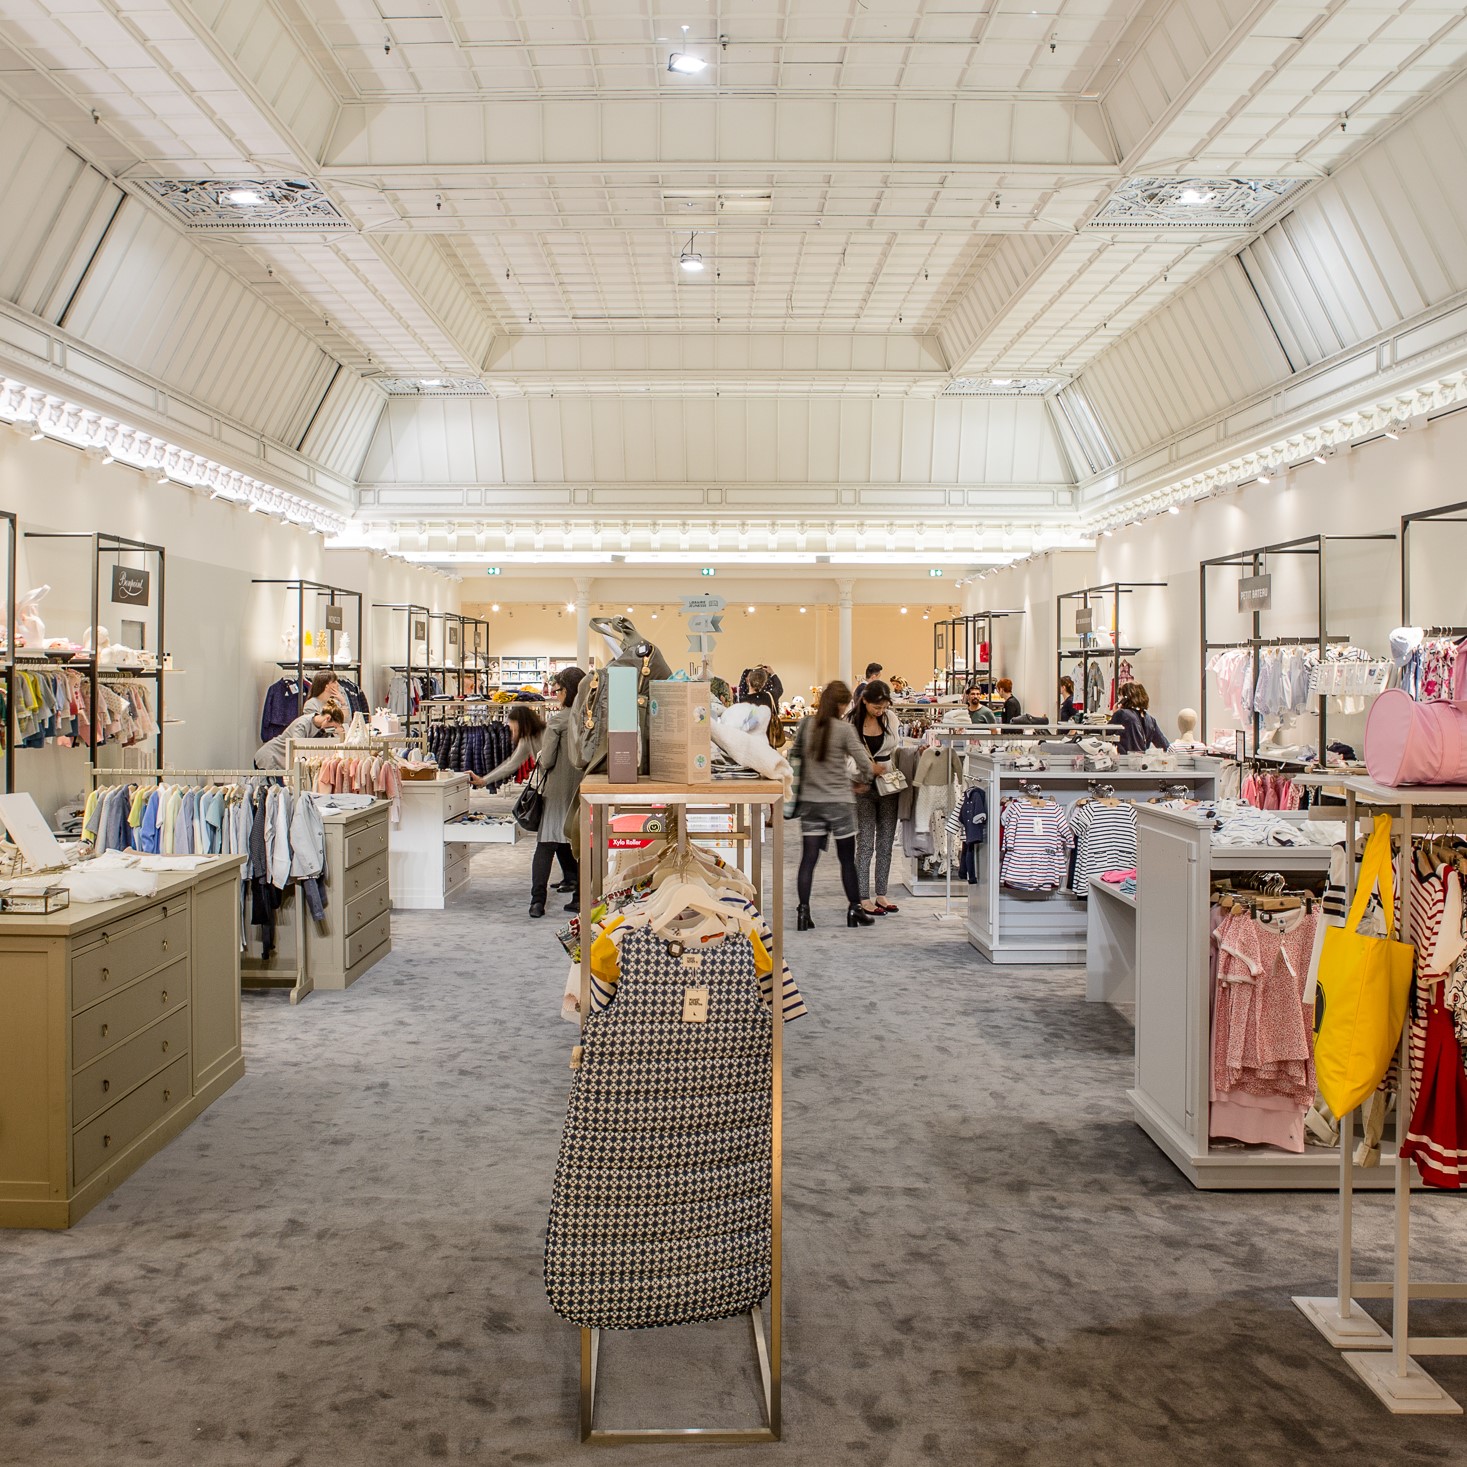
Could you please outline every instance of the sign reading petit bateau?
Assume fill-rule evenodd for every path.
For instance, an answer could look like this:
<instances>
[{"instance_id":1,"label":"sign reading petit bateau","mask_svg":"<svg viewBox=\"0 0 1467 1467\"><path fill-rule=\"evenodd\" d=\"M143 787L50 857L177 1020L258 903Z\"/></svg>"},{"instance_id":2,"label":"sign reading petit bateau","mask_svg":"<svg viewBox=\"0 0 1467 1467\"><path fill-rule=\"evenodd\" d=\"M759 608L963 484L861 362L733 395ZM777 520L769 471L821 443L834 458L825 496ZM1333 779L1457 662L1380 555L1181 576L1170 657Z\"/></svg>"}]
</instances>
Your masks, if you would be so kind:
<instances>
[{"instance_id":1,"label":"sign reading petit bateau","mask_svg":"<svg viewBox=\"0 0 1467 1467\"><path fill-rule=\"evenodd\" d=\"M1255 612L1271 610L1271 573L1240 578L1238 584L1238 608L1240 612Z\"/></svg>"},{"instance_id":2,"label":"sign reading petit bateau","mask_svg":"<svg viewBox=\"0 0 1467 1467\"><path fill-rule=\"evenodd\" d=\"M150 572L145 569L135 569L115 564L112 568L111 599L114 604L148 606L150 597Z\"/></svg>"}]
</instances>

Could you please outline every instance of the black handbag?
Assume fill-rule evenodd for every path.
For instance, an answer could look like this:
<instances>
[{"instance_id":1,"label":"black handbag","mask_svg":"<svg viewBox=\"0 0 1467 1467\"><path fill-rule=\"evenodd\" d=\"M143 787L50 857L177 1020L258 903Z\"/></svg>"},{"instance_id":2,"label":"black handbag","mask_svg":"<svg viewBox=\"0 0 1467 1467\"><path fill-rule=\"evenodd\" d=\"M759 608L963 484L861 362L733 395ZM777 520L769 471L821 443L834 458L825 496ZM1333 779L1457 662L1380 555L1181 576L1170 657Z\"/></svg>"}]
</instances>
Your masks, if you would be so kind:
<instances>
[{"instance_id":1,"label":"black handbag","mask_svg":"<svg viewBox=\"0 0 1467 1467\"><path fill-rule=\"evenodd\" d=\"M512 819L519 828L529 833L538 832L542 823L545 807L544 791L546 776L538 765L512 807Z\"/></svg>"}]
</instances>

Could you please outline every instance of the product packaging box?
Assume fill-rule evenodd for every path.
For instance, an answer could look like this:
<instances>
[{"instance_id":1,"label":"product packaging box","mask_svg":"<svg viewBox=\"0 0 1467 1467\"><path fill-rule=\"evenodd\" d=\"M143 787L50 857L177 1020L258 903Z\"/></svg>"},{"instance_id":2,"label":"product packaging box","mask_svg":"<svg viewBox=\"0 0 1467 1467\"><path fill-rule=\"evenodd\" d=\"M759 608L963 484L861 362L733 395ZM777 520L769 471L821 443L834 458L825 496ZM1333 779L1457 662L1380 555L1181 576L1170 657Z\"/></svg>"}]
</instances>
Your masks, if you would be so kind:
<instances>
[{"instance_id":1,"label":"product packaging box","mask_svg":"<svg viewBox=\"0 0 1467 1467\"><path fill-rule=\"evenodd\" d=\"M637 784L641 763L637 696L638 672L634 667L614 666L607 669L608 760L607 773L611 784Z\"/></svg>"},{"instance_id":2,"label":"product packaging box","mask_svg":"<svg viewBox=\"0 0 1467 1467\"><path fill-rule=\"evenodd\" d=\"M710 688L706 682L663 680L651 682L649 713L650 775L656 781L683 784L704 784L710 780L712 756L710 714Z\"/></svg>"}]
</instances>

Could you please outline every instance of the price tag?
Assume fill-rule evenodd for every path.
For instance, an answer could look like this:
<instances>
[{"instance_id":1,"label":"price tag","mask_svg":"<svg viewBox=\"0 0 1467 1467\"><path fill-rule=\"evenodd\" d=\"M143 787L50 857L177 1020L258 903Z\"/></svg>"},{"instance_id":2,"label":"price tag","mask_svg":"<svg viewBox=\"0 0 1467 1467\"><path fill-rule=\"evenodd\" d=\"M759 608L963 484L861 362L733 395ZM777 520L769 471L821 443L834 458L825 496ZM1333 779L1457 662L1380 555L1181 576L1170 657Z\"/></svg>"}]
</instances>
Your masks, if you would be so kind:
<instances>
[{"instance_id":1,"label":"price tag","mask_svg":"<svg viewBox=\"0 0 1467 1467\"><path fill-rule=\"evenodd\" d=\"M683 1012L682 1017L684 1022L700 1023L706 1022L708 1017L709 989L705 987L689 987L684 990Z\"/></svg>"},{"instance_id":2,"label":"price tag","mask_svg":"<svg viewBox=\"0 0 1467 1467\"><path fill-rule=\"evenodd\" d=\"M1043 834L1043 820L1039 817L1032 818L1032 831L1034 835L1038 836Z\"/></svg>"}]
</instances>

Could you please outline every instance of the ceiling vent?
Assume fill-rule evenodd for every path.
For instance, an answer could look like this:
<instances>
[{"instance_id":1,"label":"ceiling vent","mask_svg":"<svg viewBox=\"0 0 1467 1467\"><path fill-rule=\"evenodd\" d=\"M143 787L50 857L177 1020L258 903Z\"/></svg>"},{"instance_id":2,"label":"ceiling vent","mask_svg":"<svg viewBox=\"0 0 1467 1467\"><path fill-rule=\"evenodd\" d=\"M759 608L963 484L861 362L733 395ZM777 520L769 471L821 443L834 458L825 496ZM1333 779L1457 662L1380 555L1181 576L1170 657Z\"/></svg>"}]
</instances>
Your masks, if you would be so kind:
<instances>
[{"instance_id":1,"label":"ceiling vent","mask_svg":"<svg viewBox=\"0 0 1467 1467\"><path fill-rule=\"evenodd\" d=\"M943 395L1022 396L1044 396L1058 389L1062 384L1062 379L1050 377L1022 378L987 377L963 377L952 379L943 390Z\"/></svg>"},{"instance_id":2,"label":"ceiling vent","mask_svg":"<svg viewBox=\"0 0 1467 1467\"><path fill-rule=\"evenodd\" d=\"M307 181L279 179L189 180L171 179L139 179L135 186L178 218L190 230L322 232L349 231L354 227L319 187Z\"/></svg>"},{"instance_id":3,"label":"ceiling vent","mask_svg":"<svg viewBox=\"0 0 1467 1467\"><path fill-rule=\"evenodd\" d=\"M1301 179L1183 178L1136 177L1125 180L1104 204L1087 227L1107 231L1130 228L1168 231L1199 230L1255 230L1263 218L1303 186Z\"/></svg>"}]
</instances>

